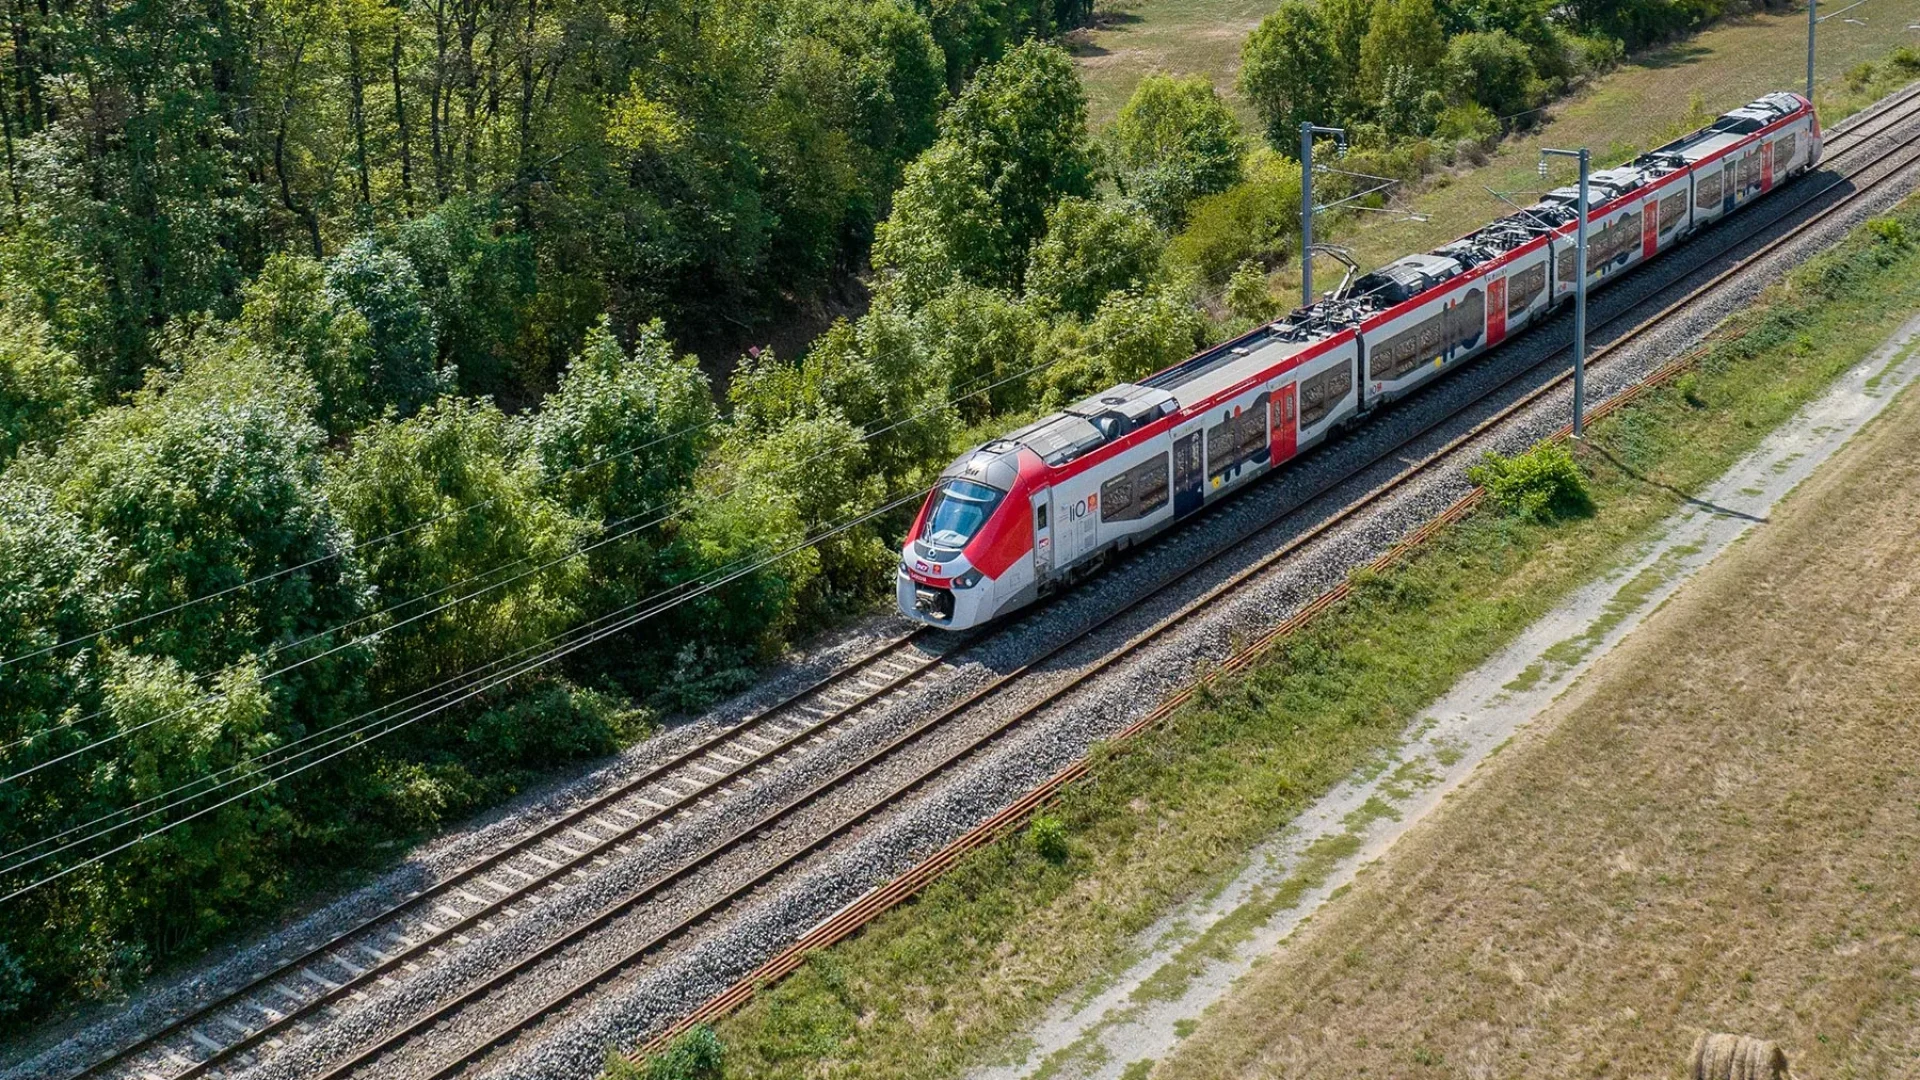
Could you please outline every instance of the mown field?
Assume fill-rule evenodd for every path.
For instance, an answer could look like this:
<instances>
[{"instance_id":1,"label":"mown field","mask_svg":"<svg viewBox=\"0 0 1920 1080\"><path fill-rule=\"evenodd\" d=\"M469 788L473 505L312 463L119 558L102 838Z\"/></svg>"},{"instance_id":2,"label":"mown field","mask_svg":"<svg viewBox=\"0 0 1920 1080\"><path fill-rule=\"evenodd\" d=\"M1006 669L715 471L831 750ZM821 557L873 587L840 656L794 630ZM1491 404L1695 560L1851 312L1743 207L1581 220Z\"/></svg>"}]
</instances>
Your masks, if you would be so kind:
<instances>
[{"instance_id":1,"label":"mown field","mask_svg":"<svg viewBox=\"0 0 1920 1080\"><path fill-rule=\"evenodd\" d=\"M1069 839L1066 858L1049 859L1025 837L1011 838L972 857L915 903L886 917L859 938L818 955L804 970L719 1025L731 1077L921 1077L951 1075L1003 1051L1049 1002L1075 989L1093 986L1125 960L1134 935L1175 902L1224 879L1254 844L1284 825L1307 802L1391 745L1420 709L1573 588L1614 563L1688 492L1716 476L1920 306L1920 208L1910 205L1898 215L1902 227L1867 230L1799 272L1723 333L1699 373L1594 427L1592 436L1631 474L1599 461L1590 478L1597 509L1591 517L1547 527L1485 512L1443 535L1408 564L1377 578L1246 677L1206 695L1164 727L1113 756L1054 811Z\"/></svg>"},{"instance_id":2,"label":"mown field","mask_svg":"<svg viewBox=\"0 0 1920 1080\"><path fill-rule=\"evenodd\" d=\"M1920 751L1920 606L1912 602L1920 568L1920 394L1908 392L1748 538L1704 572L1599 665L1580 687L1252 974L1152 1076L1180 1080L1238 1077L1676 1076L1699 1030L1752 1033L1784 1044L1800 1077L1911 1077L1920 1067L1919 967Z\"/></svg>"},{"instance_id":3,"label":"mown field","mask_svg":"<svg viewBox=\"0 0 1920 1080\"><path fill-rule=\"evenodd\" d=\"M1547 106L1535 127L1511 135L1480 165L1462 162L1395 195L1388 205L1428 219L1364 213L1320 225L1320 239L1349 247L1364 268L1436 246L1510 210L1493 191L1523 204L1542 186L1536 170L1540 147L1592 148L1600 164L1614 164L1770 90L1803 88L1806 26L1804 11L1733 18L1683 40L1642 53L1567 98ZM1072 37L1095 128L1110 122L1145 74L1206 75L1235 108L1250 131L1257 130L1251 110L1235 88L1241 45L1249 31L1277 6L1272 0L1119 0L1101 7L1096 27ZM1891 52L1902 45L1920 46L1920 1L1871 0L1866 6L1820 25L1817 103L1828 126L1920 75L1886 63ZM1298 268L1290 263L1272 276L1275 290L1286 298L1298 294ZM1553 183L1570 182L1564 168ZM1339 272L1329 261L1322 273Z\"/></svg>"}]
</instances>

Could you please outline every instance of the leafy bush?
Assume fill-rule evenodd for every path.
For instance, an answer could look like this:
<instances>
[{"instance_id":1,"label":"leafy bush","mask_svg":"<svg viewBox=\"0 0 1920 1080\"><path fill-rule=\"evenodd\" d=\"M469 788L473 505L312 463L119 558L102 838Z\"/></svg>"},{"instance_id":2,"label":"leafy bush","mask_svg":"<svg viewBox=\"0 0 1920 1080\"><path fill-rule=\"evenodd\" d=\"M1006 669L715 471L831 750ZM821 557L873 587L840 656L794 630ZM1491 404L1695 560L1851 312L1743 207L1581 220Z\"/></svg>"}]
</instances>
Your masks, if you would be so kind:
<instances>
[{"instance_id":1,"label":"leafy bush","mask_svg":"<svg viewBox=\"0 0 1920 1080\"><path fill-rule=\"evenodd\" d=\"M1473 482L1484 487L1495 504L1516 517L1540 523L1549 523L1571 517L1585 516L1592 512L1593 504L1586 480L1570 451L1560 443L1543 443L1519 455L1504 457L1490 452L1467 473Z\"/></svg>"},{"instance_id":2,"label":"leafy bush","mask_svg":"<svg viewBox=\"0 0 1920 1080\"><path fill-rule=\"evenodd\" d=\"M1247 179L1224 192L1195 201L1186 228L1169 243L1172 258L1193 268L1206 285L1219 285L1249 258L1266 265L1278 264L1291 250L1300 226L1299 164L1266 150L1254 154L1249 163Z\"/></svg>"},{"instance_id":3,"label":"leafy bush","mask_svg":"<svg viewBox=\"0 0 1920 1080\"><path fill-rule=\"evenodd\" d=\"M1055 864L1064 863L1071 853L1066 823L1055 815L1042 814L1035 817L1030 823L1026 832L1028 845L1044 859Z\"/></svg>"},{"instance_id":4,"label":"leafy bush","mask_svg":"<svg viewBox=\"0 0 1920 1080\"><path fill-rule=\"evenodd\" d=\"M0 308L0 468L24 444L39 442L51 445L91 407L92 382L79 361L53 340L50 327L36 315Z\"/></svg>"},{"instance_id":5,"label":"leafy bush","mask_svg":"<svg viewBox=\"0 0 1920 1080\"><path fill-rule=\"evenodd\" d=\"M1090 317L1112 291L1144 288L1156 271L1162 250L1161 238L1149 223L1117 204L1072 197L1060 201L1047 215L1048 231L1031 253L1026 276L1026 297L1050 310L1062 311L1081 317Z\"/></svg>"},{"instance_id":6,"label":"leafy bush","mask_svg":"<svg viewBox=\"0 0 1920 1080\"><path fill-rule=\"evenodd\" d=\"M1493 113L1485 106L1471 102L1445 108L1437 117L1434 138L1451 143L1466 143L1483 146L1495 140L1500 133L1500 126Z\"/></svg>"},{"instance_id":7,"label":"leafy bush","mask_svg":"<svg viewBox=\"0 0 1920 1080\"><path fill-rule=\"evenodd\" d=\"M1448 43L1443 75L1448 93L1453 100L1482 105L1490 118L1518 113L1534 104L1535 81L1530 50L1523 42L1503 30L1455 35Z\"/></svg>"},{"instance_id":8,"label":"leafy bush","mask_svg":"<svg viewBox=\"0 0 1920 1080\"><path fill-rule=\"evenodd\" d=\"M1112 162L1123 192L1163 228L1174 228L1184 221L1187 208L1198 197L1223 191L1241 177L1242 138L1238 121L1205 77L1178 79L1156 74L1145 77L1117 118L1111 135Z\"/></svg>"},{"instance_id":9,"label":"leafy bush","mask_svg":"<svg viewBox=\"0 0 1920 1080\"><path fill-rule=\"evenodd\" d=\"M1267 273L1259 263L1253 260L1246 260L1234 273L1228 281L1224 298L1227 309L1237 317L1255 322L1271 319L1281 307L1271 290Z\"/></svg>"},{"instance_id":10,"label":"leafy bush","mask_svg":"<svg viewBox=\"0 0 1920 1080\"><path fill-rule=\"evenodd\" d=\"M690 1029L671 1042L665 1050L637 1064L617 1054L610 1055L607 1070L608 1080L720 1080L724 1075L725 1047L711 1027L702 1023Z\"/></svg>"}]
</instances>

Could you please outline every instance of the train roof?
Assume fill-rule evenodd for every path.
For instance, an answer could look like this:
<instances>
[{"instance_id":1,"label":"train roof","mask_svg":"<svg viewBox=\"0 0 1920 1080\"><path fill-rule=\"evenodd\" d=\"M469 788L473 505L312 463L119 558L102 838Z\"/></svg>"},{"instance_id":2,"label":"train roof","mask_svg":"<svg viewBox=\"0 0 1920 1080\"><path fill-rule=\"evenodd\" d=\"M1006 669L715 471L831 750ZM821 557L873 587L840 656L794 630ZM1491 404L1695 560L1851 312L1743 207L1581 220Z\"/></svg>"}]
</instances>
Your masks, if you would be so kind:
<instances>
[{"instance_id":1,"label":"train roof","mask_svg":"<svg viewBox=\"0 0 1920 1080\"><path fill-rule=\"evenodd\" d=\"M978 452L997 457L1027 446L1051 467L1065 464L1158 419L1206 399L1282 361L1353 331L1367 318L1417 296L1462 273L1575 223L1578 189L1570 185L1545 193L1536 204L1519 209L1432 251L1402 257L1357 278L1343 296L1324 298L1230 341L1209 348L1138 383L1121 384L983 445ZM1720 116L1709 125L1619 165L1589 173L1590 205L1596 208L1705 159L1806 106L1798 94L1777 91ZM971 454L947 471L952 474L974 458Z\"/></svg>"}]
</instances>

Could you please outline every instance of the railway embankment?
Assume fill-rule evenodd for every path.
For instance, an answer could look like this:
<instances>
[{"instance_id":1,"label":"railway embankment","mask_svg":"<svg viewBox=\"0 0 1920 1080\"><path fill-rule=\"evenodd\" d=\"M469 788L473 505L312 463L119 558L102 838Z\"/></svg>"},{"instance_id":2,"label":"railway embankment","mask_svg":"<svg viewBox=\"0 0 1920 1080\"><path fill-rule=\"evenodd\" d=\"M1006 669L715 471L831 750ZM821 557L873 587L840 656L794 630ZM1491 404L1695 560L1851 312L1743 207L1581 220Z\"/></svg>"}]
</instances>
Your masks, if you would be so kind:
<instances>
[{"instance_id":1,"label":"railway embankment","mask_svg":"<svg viewBox=\"0 0 1920 1080\"><path fill-rule=\"evenodd\" d=\"M1627 564L1666 519L1867 354L1920 305L1920 213L1910 203L1789 276L1715 333L1697 368L1598 424L1584 456L1596 509L1590 517L1544 525L1485 510L1441 534L1403 566L1365 578L1349 598L1246 674L1206 691L1165 725L1101 762L1092 779L1069 789L1038 825L975 854L909 906L880 919L861 936L825 952L718 1026L734 1075L770 1075L805 1058L881 1076L950 1072L1027 1049L1026 1034L1051 1005L1091 999L1117 985L1154 925L1183 900L1224 887L1270 839L1322 795L1359 771L1384 769L1427 709L1463 675L1504 650L1532 623L1598 576ZM1329 866L1348 840L1315 851L1313 864Z\"/></svg>"},{"instance_id":2,"label":"railway embankment","mask_svg":"<svg viewBox=\"0 0 1920 1080\"><path fill-rule=\"evenodd\" d=\"M1676 1075L1701 1031L1754 1032L1789 1049L1796 1076L1911 1076L1920 1053L1912 975L1920 955L1911 920L1920 892L1911 869L1920 847L1913 808L1920 795L1920 705L1910 690L1920 673L1920 465L1911 450L1920 429L1915 317L1812 406L1668 522L1675 545L1636 573L1679 578L1731 532L1745 535L1513 739L1512 743L1219 1003L1180 1046L1160 1040L1162 1066L1133 1072L1171 1080L1261 1073L1293 1076ZM1555 679L1556 664L1589 645L1579 632L1503 673L1516 686ZM1469 702L1489 689L1485 683L1458 689ZM1858 431L1822 468L1808 467Z\"/></svg>"}]
</instances>

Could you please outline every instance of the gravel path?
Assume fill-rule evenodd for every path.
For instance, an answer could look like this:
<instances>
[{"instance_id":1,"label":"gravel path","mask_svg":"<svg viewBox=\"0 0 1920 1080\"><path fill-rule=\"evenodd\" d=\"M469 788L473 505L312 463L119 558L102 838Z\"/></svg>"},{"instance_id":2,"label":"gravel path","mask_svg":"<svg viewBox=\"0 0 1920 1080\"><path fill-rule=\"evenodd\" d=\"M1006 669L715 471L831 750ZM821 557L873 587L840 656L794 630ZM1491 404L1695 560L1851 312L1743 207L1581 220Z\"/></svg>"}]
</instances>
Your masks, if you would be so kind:
<instances>
[{"instance_id":1,"label":"gravel path","mask_svg":"<svg viewBox=\"0 0 1920 1080\"><path fill-rule=\"evenodd\" d=\"M920 681L830 743L666 835L608 863L549 904L515 909L481 940L448 952L441 962L341 1010L317 1031L272 1055L249 1075L284 1080L307 1076L543 946L723 838L741 823L771 812L874 745L1126 605L1147 581L1164 579L1227 548L1227 555L1179 587L1126 613L955 723L797 814L759 841L700 867L664 893L465 1013L460 1022L381 1063L373 1075L419 1076L427 1054L470 1039L562 988L573 973L612 958L871 803L892 784L1009 713L1067 685L1074 691L920 797L895 807L698 932L521 1041L482 1071L513 1077L587 1077L597 1073L608 1045L628 1047L721 989L809 927L991 814L1186 683L1197 665L1226 658L1233 643L1270 628L1444 508L1469 487L1458 466L1439 469L1326 535L1135 656L1090 679L1084 672L1136 633L1334 512L1399 468L1387 461L1341 484L1330 500L1242 541L1262 520L1535 361L1570 333L1570 317L1560 316L1125 561L1085 586L955 654L940 677ZM667 756L713 724L737 717L905 631L900 621L882 617L813 652L749 695L587 773L501 809L484 822L438 840L376 883L311 914L286 931L143 994L119 1014L0 1076L53 1076L293 953ZM1727 286L1684 320L1589 375L1589 396L1596 401L1658 365L1871 210L1863 208L1802 238ZM1558 424L1568 408L1562 391L1481 442L1508 452L1529 445ZM1594 323L1659 288L1670 271L1658 263L1594 297ZM1543 372L1416 442L1403 456L1420 456L1549 376ZM1728 254L1686 278L1701 281L1734 260Z\"/></svg>"},{"instance_id":2,"label":"gravel path","mask_svg":"<svg viewBox=\"0 0 1920 1080\"><path fill-rule=\"evenodd\" d=\"M1027 1047L1018 1061L975 1070L970 1080L1022 1080L1042 1073L1065 1080L1120 1080L1128 1066L1164 1057L1182 1037L1182 1027L1230 993L1234 982L1429 813L1518 731L1546 712L1588 669L1718 555L1764 520L1787 495L1826 461L1920 373L1913 345L1920 332L1917 316L1656 530L1655 537L1629 562L1576 591L1433 705L1408 733L1408 742L1392 759L1328 793L1250 857L1245 869L1223 888L1168 914L1136 943L1137 960L1091 1000L1070 995L1015 1044ZM1311 887L1283 892L1315 845L1341 837L1359 842L1353 853L1310 872ZM1225 923L1242 929L1226 940L1207 938L1209 930ZM1284 906L1271 901L1276 894L1295 897Z\"/></svg>"}]
</instances>

